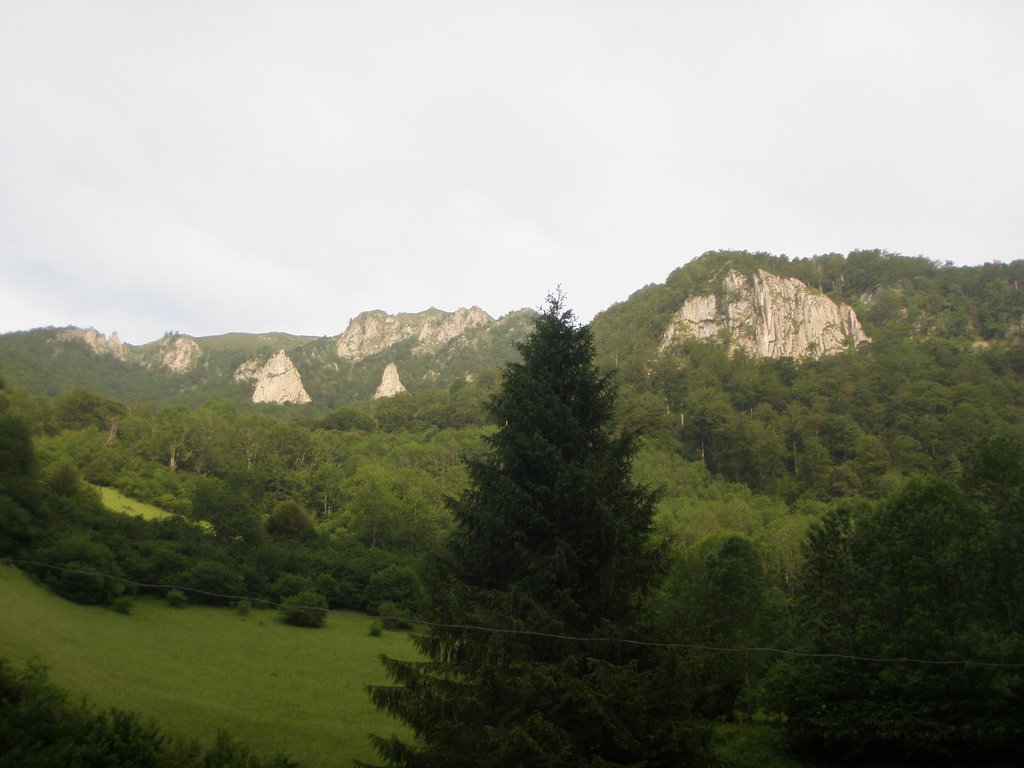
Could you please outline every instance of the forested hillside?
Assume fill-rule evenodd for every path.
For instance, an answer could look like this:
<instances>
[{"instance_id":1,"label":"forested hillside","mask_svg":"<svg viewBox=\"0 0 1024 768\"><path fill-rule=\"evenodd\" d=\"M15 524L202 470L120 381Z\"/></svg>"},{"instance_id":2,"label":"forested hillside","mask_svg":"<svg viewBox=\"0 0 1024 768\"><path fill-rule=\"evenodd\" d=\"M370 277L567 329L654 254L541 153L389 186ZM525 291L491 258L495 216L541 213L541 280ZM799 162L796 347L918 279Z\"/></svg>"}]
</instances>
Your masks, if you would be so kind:
<instances>
[{"instance_id":1,"label":"forested hillside","mask_svg":"<svg viewBox=\"0 0 1024 768\"><path fill-rule=\"evenodd\" d=\"M396 363L406 390L441 389L491 373L514 355L514 344L525 336L534 313L531 309L512 312L496 320L484 315L478 324L459 325L460 314L429 310L417 314L392 316L377 312L362 313L341 336L308 337L281 333L233 333L200 338L169 331L162 339L140 346L131 346L93 330L46 328L0 335L0 363L8 380L23 390L53 396L76 386L129 403L197 406L210 401L222 401L241 406L259 401L265 410L301 403L304 415L323 414L335 408L371 400L388 365ZM271 394L261 401L253 390L262 382L280 375L281 371L267 370L275 355L286 364L294 392ZM358 354L345 352L345 341L352 335L366 344Z\"/></svg>"},{"instance_id":2,"label":"forested hillside","mask_svg":"<svg viewBox=\"0 0 1024 768\"><path fill-rule=\"evenodd\" d=\"M134 601L291 604L281 618L300 625L331 621L327 609L351 608L383 615L553 634L551 643L495 637L481 646L441 632L423 646L435 661L462 658L456 679L508 683L523 663L536 686L493 708L506 733L489 742L507 755L587 752L570 723L588 729L610 764L656 764L654 741L703 762L729 722L763 747L776 727L799 759L894 765L1013 761L1024 746L1019 714L1024 708L1024 262L960 268L878 252L800 260L745 253L709 253L607 310L585 328L556 311L572 354L546 350L523 377L515 331L443 348L444 365L402 341L421 384L391 398L371 399L380 367L396 350L370 354L359 398L335 389L331 406L257 405L243 383L184 385L203 368L170 376L71 342L56 350L44 330L0 337L0 552L68 599L130 612ZM798 359L753 357L721 340L664 339L671 319L689 297L722 294L721 276L760 271L798 280L854 310L869 340L832 353ZM530 724L517 721L534 694L557 703L561 688L622 725L620 743L604 743L605 728L552 707ZM337 383L319 382L311 360L334 353L330 340L303 340L288 351L311 391L327 392ZM105 509L97 486L168 512L158 520L132 517ZM668 712L657 709L627 671L677 683ZM433 735L415 708L433 706L430 698L391 708L453 754L461 734ZM663 644L665 656L590 645L594 637ZM618 695L657 722L657 740L612 704ZM251 351L228 350L204 349L208 364L228 370ZM718 756L729 765L782 764L779 754L744 759L718 744ZM572 358L582 374L541 396ZM632 508L636 527L617 529L609 520ZM411 685L417 675L395 667L396 684ZM605 507L609 494L639 505ZM431 369L453 376L423 384ZM270 353L283 339L261 341ZM555 662L560 647L573 661Z\"/></svg>"},{"instance_id":3,"label":"forested hillside","mask_svg":"<svg viewBox=\"0 0 1024 768\"><path fill-rule=\"evenodd\" d=\"M688 459L701 461L714 473L789 501L804 497L823 500L845 495L882 496L910 472L955 470L972 441L988 435L1020 434L1024 403L1024 262L957 268L873 251L792 261L765 255L730 252L707 254L673 273L664 285L649 286L595 318L593 325L602 367L614 369L634 405L633 419L650 423ZM870 341L847 353L803 360L763 360L727 351L724 345L690 341L659 351L659 342L674 310L689 296L705 292L728 269L751 272L759 268L821 286L828 295L855 308Z\"/></svg>"}]
</instances>

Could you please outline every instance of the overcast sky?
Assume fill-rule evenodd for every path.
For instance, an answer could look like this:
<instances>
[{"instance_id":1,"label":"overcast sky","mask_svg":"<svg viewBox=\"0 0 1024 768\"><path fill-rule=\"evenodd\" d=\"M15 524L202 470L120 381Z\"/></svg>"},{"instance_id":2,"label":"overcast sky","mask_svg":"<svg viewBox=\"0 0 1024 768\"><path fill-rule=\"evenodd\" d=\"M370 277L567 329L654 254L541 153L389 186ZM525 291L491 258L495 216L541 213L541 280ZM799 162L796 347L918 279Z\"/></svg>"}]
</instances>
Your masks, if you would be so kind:
<instances>
[{"instance_id":1,"label":"overcast sky","mask_svg":"<svg viewBox=\"0 0 1024 768\"><path fill-rule=\"evenodd\" d=\"M709 249L763 250L798 257L872 247L966 265L1024 258L1024 6L1022 1L597 2L308 1L257 2L0 0L0 332L50 325L92 326L139 345L172 330L201 336L234 330L336 335L362 310L410 311L478 305L496 316L526 305L536 307L559 283L583 321Z\"/></svg>"}]
</instances>

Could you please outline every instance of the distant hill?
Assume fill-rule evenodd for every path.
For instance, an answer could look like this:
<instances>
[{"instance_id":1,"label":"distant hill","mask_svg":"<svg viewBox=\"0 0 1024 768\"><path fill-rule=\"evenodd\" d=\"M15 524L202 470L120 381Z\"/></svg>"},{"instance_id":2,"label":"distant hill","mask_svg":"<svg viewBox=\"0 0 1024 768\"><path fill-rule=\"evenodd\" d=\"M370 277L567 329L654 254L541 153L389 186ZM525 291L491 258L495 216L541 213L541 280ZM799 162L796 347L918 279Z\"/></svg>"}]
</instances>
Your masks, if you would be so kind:
<instances>
[{"instance_id":1,"label":"distant hill","mask_svg":"<svg viewBox=\"0 0 1024 768\"><path fill-rule=\"evenodd\" d=\"M963 344L985 345L1020 342L1024 336L1024 260L963 268L876 250L792 260L771 254L728 251L709 252L672 272L664 283L648 285L596 316L592 322L602 365L628 369L633 375L658 358L666 347L689 336L742 349L753 356L816 357L878 339L944 338ZM818 328L808 328L810 318L825 318L828 304L835 310ZM797 337L802 336L819 344L797 348ZM821 333L831 330L829 346L825 347Z\"/></svg>"},{"instance_id":2,"label":"distant hill","mask_svg":"<svg viewBox=\"0 0 1024 768\"><path fill-rule=\"evenodd\" d=\"M413 392L429 388L446 388L456 381L468 381L514 357L514 344L528 332L535 312L525 309L495 319L476 308L448 313L438 310L392 316L379 311L365 312L353 319L344 333L334 337L301 336L284 333L230 333L218 336L196 337L174 333L148 344L133 346L89 328L44 328L0 335L0 369L12 384L34 394L55 395L71 387L83 387L126 402L179 403L194 404L213 399L239 402L308 404L316 412L367 400L374 395L389 364L396 367L404 388Z\"/></svg>"},{"instance_id":3,"label":"distant hill","mask_svg":"<svg viewBox=\"0 0 1024 768\"><path fill-rule=\"evenodd\" d=\"M709 343L753 358L816 359L895 340L945 339L959 346L978 349L1019 343L1024 336L1024 261L964 268L875 250L794 260L762 253L724 251L707 253L672 272L664 283L648 285L594 317L593 326L600 365L640 388L672 350L692 342ZM376 310L360 313L339 336L310 337L279 332L195 337L174 333L148 344L133 346L92 329L46 328L0 335L0 370L14 386L34 394L55 395L71 387L83 387L126 402L197 404L214 398L237 403L293 403L315 413L362 402L376 395L447 387L496 369L516 355L514 345L528 332L535 313L525 308L496 319L476 307L447 312L436 309L392 315ZM387 370L387 387L380 389Z\"/></svg>"}]
</instances>

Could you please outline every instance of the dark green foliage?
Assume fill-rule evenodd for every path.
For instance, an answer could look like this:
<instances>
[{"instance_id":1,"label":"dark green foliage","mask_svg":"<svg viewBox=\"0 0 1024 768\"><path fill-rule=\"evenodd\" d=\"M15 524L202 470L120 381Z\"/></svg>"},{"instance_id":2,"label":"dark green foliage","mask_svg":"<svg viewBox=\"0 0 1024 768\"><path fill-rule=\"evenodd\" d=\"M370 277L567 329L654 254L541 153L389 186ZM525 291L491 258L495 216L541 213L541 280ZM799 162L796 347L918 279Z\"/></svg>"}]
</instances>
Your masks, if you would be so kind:
<instances>
[{"instance_id":1,"label":"dark green foliage","mask_svg":"<svg viewBox=\"0 0 1024 768\"><path fill-rule=\"evenodd\" d=\"M72 531L66 533L52 543L35 552L34 559L52 566L48 568L37 567L35 573L56 592L66 598L80 603L91 604L107 603L125 592L125 583L119 579L125 575L118 564L114 552L94 534L88 531Z\"/></svg>"},{"instance_id":2,"label":"dark green foliage","mask_svg":"<svg viewBox=\"0 0 1024 768\"><path fill-rule=\"evenodd\" d=\"M310 590L304 590L284 600L281 607L282 617L285 622L294 626L314 628L322 627L326 620L328 604L324 596L317 592Z\"/></svg>"},{"instance_id":3,"label":"dark green foliage","mask_svg":"<svg viewBox=\"0 0 1024 768\"><path fill-rule=\"evenodd\" d=\"M197 520L204 520L212 524L217 537L221 541L252 544L260 539L262 533L258 515L252 506L252 498L245 485L245 477L240 473L234 477L235 482L228 483L217 478L204 478L196 486L192 500L192 515Z\"/></svg>"},{"instance_id":4,"label":"dark green foliage","mask_svg":"<svg viewBox=\"0 0 1024 768\"><path fill-rule=\"evenodd\" d=\"M435 615L444 622L585 637L633 631L640 625L638 606L660 571L660 556L648 539L655 498L632 482L629 471L635 448L632 436L613 433L614 388L593 369L593 344L588 327L577 327L559 299L552 299L520 351L523 361L506 367L502 386L489 405L499 429L487 439L489 452L469 464L470 486L451 506L457 522L444 575L431 589ZM690 719L686 676L674 660L613 644L537 636L436 628L419 643L428 660L420 663L385 660L386 670L398 685L371 689L374 704L406 721L418 734L415 746L392 739L375 740L386 764L408 766L456 766L519 765L579 766L709 764L706 733Z\"/></svg>"},{"instance_id":5,"label":"dark green foliage","mask_svg":"<svg viewBox=\"0 0 1024 768\"><path fill-rule=\"evenodd\" d=\"M300 592L312 590L313 586L312 582L307 576L292 572L288 572L287 566L279 569L284 572L279 578L274 581L270 588L271 592L274 596L274 600L281 601L294 596Z\"/></svg>"},{"instance_id":6,"label":"dark green foliage","mask_svg":"<svg viewBox=\"0 0 1024 768\"><path fill-rule=\"evenodd\" d=\"M737 534L711 536L683 555L666 583L662 597L661 621L666 639L721 648L757 647L770 644L768 640L771 635L768 581L762 563L762 556L748 538ZM766 660L763 655L747 653L708 653L700 660L698 708L709 717L732 716L741 693L749 690L765 667Z\"/></svg>"},{"instance_id":7,"label":"dark green foliage","mask_svg":"<svg viewBox=\"0 0 1024 768\"><path fill-rule=\"evenodd\" d=\"M0 482L5 483L0 489L6 491L8 482L33 476L37 468L36 456L32 445L31 432L25 420L13 414L0 412Z\"/></svg>"},{"instance_id":8,"label":"dark green foliage","mask_svg":"<svg viewBox=\"0 0 1024 768\"><path fill-rule=\"evenodd\" d=\"M811 535L798 605L798 635L806 651L943 662L973 661L1011 664L1024 662L1024 632L1003 611L999 582L1002 565L993 557L1006 530L986 515L986 510L949 481L934 477L915 479L878 507L843 511L829 517ZM1024 677L1018 669L961 664L883 663L837 659L817 659L779 664L773 682L781 696L790 736L796 745L820 754L859 760L913 760L933 763L1004 759L1024 748L1024 729L1018 716L1024 705Z\"/></svg>"},{"instance_id":9,"label":"dark green foliage","mask_svg":"<svg viewBox=\"0 0 1024 768\"><path fill-rule=\"evenodd\" d=\"M991 554L993 609L1002 619L1009 630L1024 637L1024 442L1001 436L980 441L969 453L965 463L962 485L968 495L984 504L988 513L986 522L993 527L994 533Z\"/></svg>"},{"instance_id":10,"label":"dark green foliage","mask_svg":"<svg viewBox=\"0 0 1024 768\"><path fill-rule=\"evenodd\" d=\"M368 580L366 591L367 607L372 612L394 616L400 615L413 616L420 614L426 599L425 590L417 571L408 565L393 564L376 571ZM389 609L385 609L384 603L389 604Z\"/></svg>"},{"instance_id":11,"label":"dark green foliage","mask_svg":"<svg viewBox=\"0 0 1024 768\"><path fill-rule=\"evenodd\" d=\"M271 512L266 525L267 534L276 539L300 539L312 533L312 522L298 504L293 501L285 501L277 504Z\"/></svg>"},{"instance_id":12,"label":"dark green foliage","mask_svg":"<svg viewBox=\"0 0 1024 768\"><path fill-rule=\"evenodd\" d=\"M29 428L24 419L0 410L0 553L16 552L34 538L38 522L33 510L37 508L39 502L37 486L38 464Z\"/></svg>"},{"instance_id":13,"label":"dark green foliage","mask_svg":"<svg viewBox=\"0 0 1024 768\"><path fill-rule=\"evenodd\" d=\"M127 415L127 408L119 401L103 397L87 389L77 387L66 391L54 399L54 407L57 423L61 428L76 430L91 426L105 432L115 429L119 419Z\"/></svg>"},{"instance_id":14,"label":"dark green foliage","mask_svg":"<svg viewBox=\"0 0 1024 768\"><path fill-rule=\"evenodd\" d=\"M227 604L246 592L243 578L229 565L215 561L200 561L173 579L172 583L187 589L189 600L193 602L217 605Z\"/></svg>"},{"instance_id":15,"label":"dark green foliage","mask_svg":"<svg viewBox=\"0 0 1024 768\"><path fill-rule=\"evenodd\" d=\"M369 432L375 430L377 426L376 422L372 416L364 410L351 407L336 409L315 423L315 427L323 429L342 431L349 431L356 430Z\"/></svg>"},{"instance_id":16,"label":"dark green foliage","mask_svg":"<svg viewBox=\"0 0 1024 768\"><path fill-rule=\"evenodd\" d=\"M46 481L46 488L58 496L71 497L79 496L85 489L80 475L76 467L68 461L64 461L51 469L47 474Z\"/></svg>"}]
</instances>

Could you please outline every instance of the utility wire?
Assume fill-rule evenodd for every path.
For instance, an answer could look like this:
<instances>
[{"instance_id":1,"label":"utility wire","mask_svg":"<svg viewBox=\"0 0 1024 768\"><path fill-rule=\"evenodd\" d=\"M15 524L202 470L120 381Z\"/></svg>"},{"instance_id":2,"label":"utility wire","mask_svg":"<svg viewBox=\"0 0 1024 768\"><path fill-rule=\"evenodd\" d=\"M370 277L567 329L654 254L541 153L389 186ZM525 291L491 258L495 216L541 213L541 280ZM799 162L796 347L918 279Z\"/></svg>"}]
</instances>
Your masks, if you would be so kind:
<instances>
[{"instance_id":1,"label":"utility wire","mask_svg":"<svg viewBox=\"0 0 1024 768\"><path fill-rule=\"evenodd\" d=\"M533 637L582 643L615 643L630 646L699 651L713 653L762 653L797 658L846 660L873 663L910 664L951 667L956 666L1004 669L1024 669L1024 663L991 662L966 659L942 660L907 657L885 657L823 652L809 652L763 646L757 647L721 647L694 643L645 641L627 638L565 635L534 630L491 627L476 625L438 622L415 618L371 614L372 618L444 630L451 630ZM37 561L3 557L0 561L9 564L35 566L66 573L100 577L141 588L167 591L174 590L226 600L243 601L272 607L317 612L341 613L339 609L287 604L263 598L218 593L179 585L145 583L114 575L96 571L70 568Z\"/></svg>"}]
</instances>

